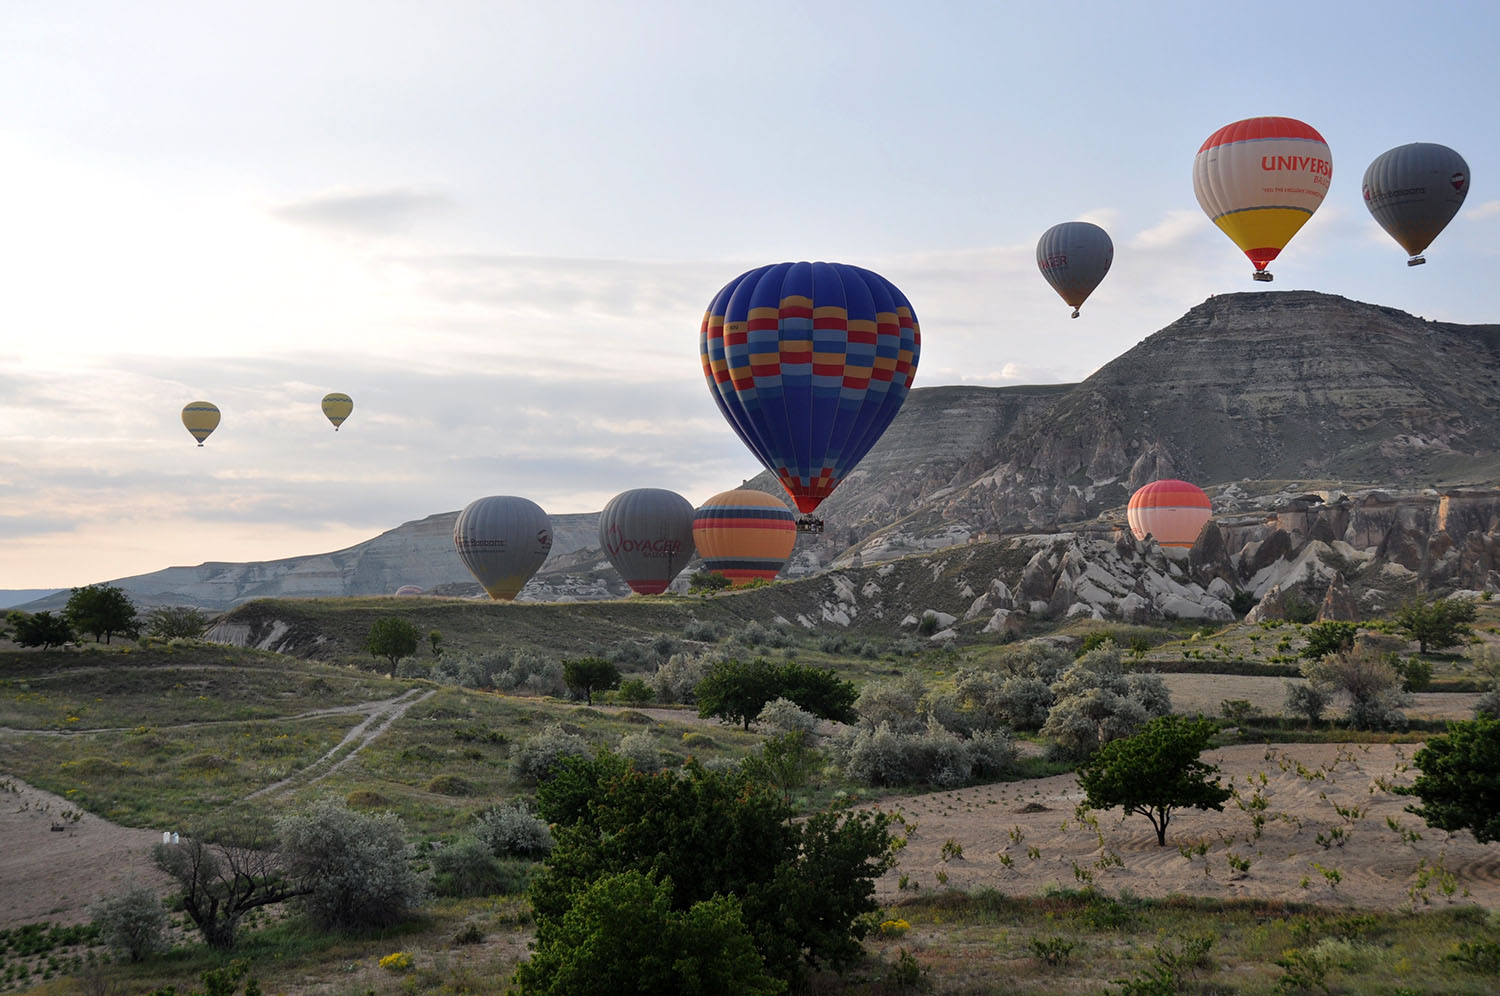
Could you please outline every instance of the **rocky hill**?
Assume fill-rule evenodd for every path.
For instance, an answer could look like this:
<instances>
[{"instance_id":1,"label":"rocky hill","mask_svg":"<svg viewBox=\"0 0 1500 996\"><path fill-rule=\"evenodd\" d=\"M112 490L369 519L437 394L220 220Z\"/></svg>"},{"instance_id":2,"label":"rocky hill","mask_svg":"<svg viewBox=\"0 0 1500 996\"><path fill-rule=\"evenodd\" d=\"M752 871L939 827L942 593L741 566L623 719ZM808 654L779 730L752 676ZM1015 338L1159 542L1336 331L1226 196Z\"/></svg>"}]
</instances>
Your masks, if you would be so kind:
<instances>
[{"instance_id":1,"label":"rocky hill","mask_svg":"<svg viewBox=\"0 0 1500 996\"><path fill-rule=\"evenodd\" d=\"M1134 487L1172 475L1223 491L1227 484L1275 505L1300 491L1333 488L1409 493L1481 487L1500 481L1500 326L1433 323L1402 312L1318 292L1244 293L1214 296L1076 385L1001 388L941 387L915 389L884 437L820 510L826 533L801 537L788 576L885 561L1015 532L1096 531L1114 521ZM253 598L387 594L408 583L442 594L479 594L451 547L452 511L409 523L342 551L257 564L204 563L116 581L140 604L188 603L218 610ZM627 590L596 549L597 514L554 516L553 555L521 597L533 600L617 598ZM751 486L780 493L764 473ZM59 595L27 607L55 607Z\"/></svg>"}]
</instances>

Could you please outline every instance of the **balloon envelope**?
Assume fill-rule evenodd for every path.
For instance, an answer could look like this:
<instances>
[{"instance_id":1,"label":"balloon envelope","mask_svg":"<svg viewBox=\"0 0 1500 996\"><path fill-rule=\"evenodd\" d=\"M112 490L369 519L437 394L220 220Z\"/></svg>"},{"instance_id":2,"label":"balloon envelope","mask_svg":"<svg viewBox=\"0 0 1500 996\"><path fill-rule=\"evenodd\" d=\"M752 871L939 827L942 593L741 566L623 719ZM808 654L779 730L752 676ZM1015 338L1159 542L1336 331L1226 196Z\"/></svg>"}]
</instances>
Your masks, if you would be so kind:
<instances>
[{"instance_id":1,"label":"balloon envelope","mask_svg":"<svg viewBox=\"0 0 1500 996\"><path fill-rule=\"evenodd\" d=\"M914 378L920 351L920 330L910 303L893 284L871 271L844 264L800 262L762 266L733 279L712 299L699 329L702 368L718 408L748 448L781 483L803 513L812 513L874 444L898 412Z\"/></svg>"},{"instance_id":2,"label":"balloon envelope","mask_svg":"<svg viewBox=\"0 0 1500 996\"><path fill-rule=\"evenodd\" d=\"M333 425L336 431L352 412L353 408L353 401L348 395L340 393L330 393L323 398L321 404L322 411Z\"/></svg>"},{"instance_id":3,"label":"balloon envelope","mask_svg":"<svg viewBox=\"0 0 1500 996\"><path fill-rule=\"evenodd\" d=\"M184 407L181 414L183 424L200 446L220 423L220 411L214 404L204 401L193 401Z\"/></svg>"},{"instance_id":4,"label":"balloon envelope","mask_svg":"<svg viewBox=\"0 0 1500 996\"><path fill-rule=\"evenodd\" d=\"M454 526L454 543L460 557L479 583L494 600L512 601L546 559L552 546L550 522L545 512L529 499L510 496L490 496L473 501L459 515Z\"/></svg>"},{"instance_id":5,"label":"balloon envelope","mask_svg":"<svg viewBox=\"0 0 1500 996\"><path fill-rule=\"evenodd\" d=\"M395 592L395 596L416 596L424 593L424 589L420 586L408 584L400 586Z\"/></svg>"},{"instance_id":6,"label":"balloon envelope","mask_svg":"<svg viewBox=\"0 0 1500 996\"><path fill-rule=\"evenodd\" d=\"M1112 263L1113 253L1112 240L1102 228L1091 223L1075 221L1055 225L1044 233L1038 243L1036 251L1037 263L1043 276L1064 301L1075 309L1072 317L1078 317L1078 309L1106 275Z\"/></svg>"},{"instance_id":7,"label":"balloon envelope","mask_svg":"<svg viewBox=\"0 0 1500 996\"><path fill-rule=\"evenodd\" d=\"M738 489L718 494L707 500L694 514L692 532L698 552L704 558L704 570L724 574L737 588L755 578L774 579L786 563L797 540L795 515L777 498L756 490Z\"/></svg>"},{"instance_id":8,"label":"balloon envelope","mask_svg":"<svg viewBox=\"0 0 1500 996\"><path fill-rule=\"evenodd\" d=\"M1162 547L1192 548L1205 523L1212 517L1211 501L1203 490L1186 481L1167 479L1147 484L1134 493L1128 503L1127 516L1130 527L1137 540L1143 540L1151 534Z\"/></svg>"},{"instance_id":9,"label":"balloon envelope","mask_svg":"<svg viewBox=\"0 0 1500 996\"><path fill-rule=\"evenodd\" d=\"M1257 117L1232 123L1213 133L1201 146L1193 165L1194 192L1203 211L1249 257L1258 273L1264 271L1324 200L1332 175L1331 152L1320 134L1308 124L1288 117Z\"/></svg>"},{"instance_id":10,"label":"balloon envelope","mask_svg":"<svg viewBox=\"0 0 1500 996\"><path fill-rule=\"evenodd\" d=\"M1407 252L1413 264L1420 261L1420 255L1461 208L1469 188L1468 164L1455 150L1433 143L1411 143L1387 151L1371 162L1364 175L1362 189L1365 204L1374 218Z\"/></svg>"},{"instance_id":11,"label":"balloon envelope","mask_svg":"<svg viewBox=\"0 0 1500 996\"><path fill-rule=\"evenodd\" d=\"M599 518L600 543L611 563L637 594L655 594L663 592L694 554L693 526L694 509L688 500L670 490L646 488L627 491L613 497L606 505Z\"/></svg>"}]
</instances>

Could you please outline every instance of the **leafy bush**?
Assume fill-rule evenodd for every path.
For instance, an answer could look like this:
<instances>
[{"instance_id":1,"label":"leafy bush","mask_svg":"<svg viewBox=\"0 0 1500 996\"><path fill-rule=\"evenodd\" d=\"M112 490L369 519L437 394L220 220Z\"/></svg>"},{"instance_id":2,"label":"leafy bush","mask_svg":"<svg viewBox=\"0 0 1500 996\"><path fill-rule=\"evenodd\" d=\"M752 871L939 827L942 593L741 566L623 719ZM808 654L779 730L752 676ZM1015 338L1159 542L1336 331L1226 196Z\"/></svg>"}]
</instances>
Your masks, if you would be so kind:
<instances>
[{"instance_id":1,"label":"leafy bush","mask_svg":"<svg viewBox=\"0 0 1500 996\"><path fill-rule=\"evenodd\" d=\"M961 785L973 778L1002 774L1013 767L1017 752L1007 735L997 731L982 731L963 739L934 721L923 732L903 732L883 723L873 729L863 728L849 731L835 741L834 748L843 760L844 774L852 780L870 786L927 785L946 788Z\"/></svg>"},{"instance_id":2,"label":"leafy bush","mask_svg":"<svg viewBox=\"0 0 1500 996\"><path fill-rule=\"evenodd\" d=\"M60 615L54 616L50 611L42 611L32 614L15 613L10 617L13 621L14 639L20 647L39 647L44 650L71 642L75 637L72 625L65 616Z\"/></svg>"},{"instance_id":3,"label":"leafy bush","mask_svg":"<svg viewBox=\"0 0 1500 996\"><path fill-rule=\"evenodd\" d=\"M696 702L694 689L709 674L710 664L705 660L692 654L676 654L663 664L649 680L659 702L666 704Z\"/></svg>"},{"instance_id":4,"label":"leafy bush","mask_svg":"<svg viewBox=\"0 0 1500 996\"><path fill-rule=\"evenodd\" d=\"M795 821L780 792L740 771L713 772L692 761L682 770L649 775L634 770L621 758L609 754L571 762L538 792L539 813L553 823L558 843L530 894L537 925L536 950L564 957L594 931L575 931L566 919L581 906L581 896L601 879L633 871L649 878L650 895L638 879L627 895L610 888L597 911L623 939L634 937L635 917L645 921L664 894L667 910L680 915L715 897L738 897L754 945L771 976L790 982L811 965L841 966L862 955L859 941L875 924L874 882L893 864L891 814L865 811L819 812ZM708 956L720 945L735 949L728 930L710 943L683 938L670 920L653 933L675 942L674 956L701 948ZM650 991L651 981L612 971L600 979L641 988L625 991ZM552 973L522 968L522 984L543 984ZM739 992L739 985L698 991ZM600 939L603 951L615 942Z\"/></svg>"},{"instance_id":5,"label":"leafy bush","mask_svg":"<svg viewBox=\"0 0 1500 996\"><path fill-rule=\"evenodd\" d=\"M455 797L462 797L476 794L476 787L473 782L461 775L450 773L446 773L435 776L426 784L426 791L436 794Z\"/></svg>"},{"instance_id":6,"label":"leafy bush","mask_svg":"<svg viewBox=\"0 0 1500 996\"><path fill-rule=\"evenodd\" d=\"M164 639L185 638L196 638L202 635L208 624L208 618L200 609L184 606L156 607L146 616L146 630L152 636Z\"/></svg>"},{"instance_id":7,"label":"leafy bush","mask_svg":"<svg viewBox=\"0 0 1500 996\"><path fill-rule=\"evenodd\" d=\"M920 707L926 689L919 675L909 674L904 676L868 683L860 693L853 706L862 721L872 727L884 724L899 731L920 730L924 727Z\"/></svg>"},{"instance_id":8,"label":"leafy bush","mask_svg":"<svg viewBox=\"0 0 1500 996\"><path fill-rule=\"evenodd\" d=\"M567 758L588 756L589 746L584 738L564 731L560 725L551 724L519 745L512 759L512 771L518 780L527 784L537 784L549 778Z\"/></svg>"},{"instance_id":9,"label":"leafy bush","mask_svg":"<svg viewBox=\"0 0 1500 996\"><path fill-rule=\"evenodd\" d=\"M685 639L700 642L716 642L722 638L723 634L722 628L717 624L713 622L694 618L689 620L683 627L682 634Z\"/></svg>"},{"instance_id":10,"label":"leafy bush","mask_svg":"<svg viewBox=\"0 0 1500 996\"><path fill-rule=\"evenodd\" d=\"M843 722L852 722L857 717L852 708L857 694L852 684L839 678L833 671L789 662L774 665L762 658L748 663L732 660L715 664L695 690L701 717L715 716L726 722L741 722L746 730L767 703L776 698L785 698L818 717Z\"/></svg>"},{"instance_id":11,"label":"leafy bush","mask_svg":"<svg viewBox=\"0 0 1500 996\"><path fill-rule=\"evenodd\" d=\"M689 582L689 591L694 592L712 592L727 589L732 585L732 581L721 573L701 570L691 576Z\"/></svg>"},{"instance_id":12,"label":"leafy bush","mask_svg":"<svg viewBox=\"0 0 1500 996\"><path fill-rule=\"evenodd\" d=\"M791 634L780 626L768 627L756 621L752 620L736 633L734 638L746 646L754 648L763 646L775 648L788 647L792 642Z\"/></svg>"},{"instance_id":13,"label":"leafy bush","mask_svg":"<svg viewBox=\"0 0 1500 996\"><path fill-rule=\"evenodd\" d=\"M615 752L629 760L633 767L642 772L655 772L663 767L662 754L651 734L644 732L623 735Z\"/></svg>"},{"instance_id":14,"label":"leafy bush","mask_svg":"<svg viewBox=\"0 0 1500 996\"><path fill-rule=\"evenodd\" d=\"M632 705L643 705L649 703L654 697L655 693L651 686L645 681L638 678L632 678L621 682L617 694L617 698L624 703Z\"/></svg>"},{"instance_id":15,"label":"leafy bush","mask_svg":"<svg viewBox=\"0 0 1500 996\"><path fill-rule=\"evenodd\" d=\"M597 657L587 657L581 659L565 661L563 665L563 680L569 691L576 697L583 696L587 704L592 705L592 693L596 690L604 690L616 687L620 680L620 673L615 664Z\"/></svg>"},{"instance_id":16,"label":"leafy bush","mask_svg":"<svg viewBox=\"0 0 1500 996\"><path fill-rule=\"evenodd\" d=\"M1446 735L1432 738L1415 756L1414 763L1421 773L1410 787L1398 789L1402 794L1417 796L1423 805L1407 808L1431 825L1450 832L1468 829L1479 843L1500 840L1500 719L1482 717L1472 721L1449 723Z\"/></svg>"},{"instance_id":17,"label":"leafy bush","mask_svg":"<svg viewBox=\"0 0 1500 996\"><path fill-rule=\"evenodd\" d=\"M533 959L520 965L514 978L522 996L619 996L676 993L733 993L748 996L771 996L785 991L785 985L769 974L744 918L741 901L732 895L718 895L691 903L684 909L674 909L674 882L635 869L598 877L580 890L563 916L540 921Z\"/></svg>"},{"instance_id":18,"label":"leafy bush","mask_svg":"<svg viewBox=\"0 0 1500 996\"><path fill-rule=\"evenodd\" d=\"M542 696L563 696L565 689L563 678L563 666L560 661L546 659L530 653L522 652L507 660L492 673L492 685L502 691Z\"/></svg>"},{"instance_id":19,"label":"leafy bush","mask_svg":"<svg viewBox=\"0 0 1500 996\"><path fill-rule=\"evenodd\" d=\"M513 801L489 808L479 815L473 832L475 837L486 845L494 856L540 859L550 852L553 842L547 823L534 815L523 801Z\"/></svg>"},{"instance_id":20,"label":"leafy bush","mask_svg":"<svg viewBox=\"0 0 1500 996\"><path fill-rule=\"evenodd\" d=\"M487 843L474 837L462 837L447 846L433 852L430 859L433 876L433 890L437 895L463 898L480 896L517 894L528 888L532 876L530 863L497 858Z\"/></svg>"},{"instance_id":21,"label":"leafy bush","mask_svg":"<svg viewBox=\"0 0 1500 996\"><path fill-rule=\"evenodd\" d=\"M804 737L812 735L816 729L818 718L789 700L784 698L777 698L766 704L757 717L756 722L769 731L780 733L795 733Z\"/></svg>"},{"instance_id":22,"label":"leafy bush","mask_svg":"<svg viewBox=\"0 0 1500 996\"><path fill-rule=\"evenodd\" d=\"M1402 709L1404 699L1399 689L1400 677L1390 658L1360 647L1349 651L1333 654L1305 665L1302 671L1310 682L1328 686L1345 695L1349 701L1348 716L1350 724L1357 729L1405 729L1409 722Z\"/></svg>"},{"instance_id":23,"label":"leafy bush","mask_svg":"<svg viewBox=\"0 0 1500 996\"><path fill-rule=\"evenodd\" d=\"M309 889L297 902L316 924L339 928L390 925L403 920L423 900L423 885L407 861L408 849L401 820L392 813L364 814L350 810L339 801L323 798L309 810L282 818L276 827L289 876L306 882Z\"/></svg>"},{"instance_id":24,"label":"leafy bush","mask_svg":"<svg viewBox=\"0 0 1500 996\"><path fill-rule=\"evenodd\" d=\"M1308 643L1301 652L1303 659L1318 660L1331 654L1346 652L1353 648L1359 627L1355 622L1325 621L1307 627L1304 633Z\"/></svg>"},{"instance_id":25,"label":"leafy bush","mask_svg":"<svg viewBox=\"0 0 1500 996\"><path fill-rule=\"evenodd\" d=\"M1330 704L1333 691L1331 687L1323 683L1310 681L1296 682L1288 680L1285 684L1285 697L1284 708L1289 714L1306 717L1309 726L1318 722Z\"/></svg>"},{"instance_id":26,"label":"leafy bush","mask_svg":"<svg viewBox=\"0 0 1500 996\"><path fill-rule=\"evenodd\" d=\"M1051 687L1055 702L1040 733L1052 740L1054 753L1073 760L1087 758L1104 743L1133 734L1154 716L1163 715L1170 711L1170 698L1159 676L1136 674L1125 676L1118 648L1111 643L1085 654L1065 670Z\"/></svg>"},{"instance_id":27,"label":"leafy bush","mask_svg":"<svg viewBox=\"0 0 1500 996\"><path fill-rule=\"evenodd\" d=\"M1403 691L1410 692L1422 692L1430 685L1432 676L1432 667L1431 663L1420 658L1413 657L1399 660L1394 664L1402 682L1401 686Z\"/></svg>"},{"instance_id":28,"label":"leafy bush","mask_svg":"<svg viewBox=\"0 0 1500 996\"><path fill-rule=\"evenodd\" d=\"M131 962L143 961L152 954L166 949L165 932L168 925L168 917L157 895L147 887L134 885L121 892L107 897L90 908L90 915L102 942L108 947L127 956Z\"/></svg>"}]
</instances>

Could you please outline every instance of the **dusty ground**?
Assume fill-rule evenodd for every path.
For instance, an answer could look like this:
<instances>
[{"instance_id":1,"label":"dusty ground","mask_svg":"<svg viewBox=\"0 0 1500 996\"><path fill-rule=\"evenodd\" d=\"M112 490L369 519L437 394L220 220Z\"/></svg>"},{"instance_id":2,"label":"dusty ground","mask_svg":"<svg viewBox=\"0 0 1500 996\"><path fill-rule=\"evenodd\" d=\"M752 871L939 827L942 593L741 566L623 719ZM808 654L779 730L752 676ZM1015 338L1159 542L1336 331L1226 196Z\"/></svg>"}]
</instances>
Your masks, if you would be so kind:
<instances>
[{"instance_id":1,"label":"dusty ground","mask_svg":"<svg viewBox=\"0 0 1500 996\"><path fill-rule=\"evenodd\" d=\"M1190 810L1174 816L1161 848L1144 816L1123 817L1119 810L1093 814L1098 829L1080 822L1074 810L1082 798L1073 775L927 794L888 802L918 826L897 866L878 883L884 901L944 886L966 889L992 887L1011 894L1036 894L1050 887L1079 888L1089 882L1108 892L1127 890L1144 897L1180 893L1224 898L1255 897L1344 904L1391 909L1464 901L1500 908L1500 844L1478 845L1468 833L1451 835L1429 828L1403 808L1413 800L1385 791L1375 781L1408 782L1415 773L1404 767L1419 745L1297 745L1229 747L1206 754L1248 804L1257 789L1265 801L1265 824L1259 839L1253 839L1252 814L1231 799L1222 813ZM1406 840L1386 823L1388 818L1422 835L1420 840ZM1184 857L1178 846L1207 843L1207 854ZM1228 855L1250 860L1248 872L1231 869ZM943 861L943 845L952 840L963 853ZM1337 874L1336 884L1317 865ZM1335 842L1335 828L1346 836Z\"/></svg>"},{"instance_id":2,"label":"dusty ground","mask_svg":"<svg viewBox=\"0 0 1500 996\"><path fill-rule=\"evenodd\" d=\"M162 839L160 831L124 828L84 812L75 823L62 814L78 812L66 799L31 787L10 776L0 775L0 929L42 920L68 924L88 921L88 906L103 896L120 891L134 882L168 890L170 880L156 869L151 859L151 846Z\"/></svg>"},{"instance_id":3,"label":"dusty ground","mask_svg":"<svg viewBox=\"0 0 1500 996\"><path fill-rule=\"evenodd\" d=\"M1208 716L1220 715L1223 700L1246 699L1264 715L1281 715L1284 711L1286 679L1278 677L1207 674L1168 673L1161 676L1170 693L1174 712L1190 715L1201 713ZM1425 692L1412 694L1405 712L1411 717L1417 719L1472 720L1472 708L1481 696L1477 693L1442 693ZM1341 715L1341 709L1329 709L1329 716Z\"/></svg>"}]
</instances>

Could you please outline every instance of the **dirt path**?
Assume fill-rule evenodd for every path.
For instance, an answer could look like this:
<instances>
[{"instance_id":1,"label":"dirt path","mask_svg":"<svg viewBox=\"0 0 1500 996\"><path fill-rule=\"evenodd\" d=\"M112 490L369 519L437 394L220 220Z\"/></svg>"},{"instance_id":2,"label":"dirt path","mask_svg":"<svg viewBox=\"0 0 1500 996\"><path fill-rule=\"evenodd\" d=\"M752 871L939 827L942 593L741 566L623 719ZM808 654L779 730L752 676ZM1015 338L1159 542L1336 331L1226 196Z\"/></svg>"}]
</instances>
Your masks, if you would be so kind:
<instances>
[{"instance_id":1,"label":"dirt path","mask_svg":"<svg viewBox=\"0 0 1500 996\"><path fill-rule=\"evenodd\" d=\"M349 730L341 741L317 760L279 781L246 796L247 800L273 794L294 786L300 787L314 784L336 772L398 720L412 707L435 694L435 688L422 692L418 689L412 689L399 697L374 703L366 703L362 708L342 710L348 712L370 709L364 720Z\"/></svg>"}]
</instances>

